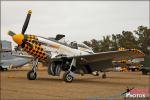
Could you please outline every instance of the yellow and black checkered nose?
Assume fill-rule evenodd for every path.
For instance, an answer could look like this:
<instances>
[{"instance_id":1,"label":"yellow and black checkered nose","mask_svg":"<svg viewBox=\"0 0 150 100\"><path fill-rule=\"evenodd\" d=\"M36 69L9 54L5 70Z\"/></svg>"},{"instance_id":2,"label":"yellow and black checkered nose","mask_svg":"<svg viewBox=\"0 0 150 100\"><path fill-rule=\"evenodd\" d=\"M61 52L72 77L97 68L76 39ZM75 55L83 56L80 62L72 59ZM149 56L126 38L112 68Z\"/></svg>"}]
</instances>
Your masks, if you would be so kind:
<instances>
[{"instance_id":1,"label":"yellow and black checkered nose","mask_svg":"<svg viewBox=\"0 0 150 100\"><path fill-rule=\"evenodd\" d=\"M23 50L30 54L31 55L41 60L47 60L47 55L44 51L41 45L41 44L34 40L38 40L38 38L34 35L26 35L25 38L26 36L26 41L30 42L33 46L32 48L28 45L26 44L24 45Z\"/></svg>"}]
</instances>

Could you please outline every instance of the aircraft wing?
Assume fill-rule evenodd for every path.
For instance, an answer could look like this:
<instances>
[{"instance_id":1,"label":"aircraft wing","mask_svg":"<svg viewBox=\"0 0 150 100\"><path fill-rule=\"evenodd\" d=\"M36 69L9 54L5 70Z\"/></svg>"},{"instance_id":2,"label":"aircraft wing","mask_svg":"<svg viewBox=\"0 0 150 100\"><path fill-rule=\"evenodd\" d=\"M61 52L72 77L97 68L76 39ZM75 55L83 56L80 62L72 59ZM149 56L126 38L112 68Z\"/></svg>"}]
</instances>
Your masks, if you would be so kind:
<instances>
[{"instance_id":1,"label":"aircraft wing","mask_svg":"<svg viewBox=\"0 0 150 100\"><path fill-rule=\"evenodd\" d=\"M76 56L72 57L78 59L76 60L80 60L83 61L81 60L88 62L89 63L102 61L111 59L115 61L123 60L127 60L135 58L139 58L144 57L144 53L139 50L135 49L128 49L130 50L118 51L113 51L103 52L92 54L86 55Z\"/></svg>"},{"instance_id":2,"label":"aircraft wing","mask_svg":"<svg viewBox=\"0 0 150 100\"><path fill-rule=\"evenodd\" d=\"M11 66L12 68L21 67L26 64L31 62L33 60L24 58L16 57L15 58L6 60L1 60L0 64L3 68L7 68Z\"/></svg>"},{"instance_id":3,"label":"aircraft wing","mask_svg":"<svg viewBox=\"0 0 150 100\"><path fill-rule=\"evenodd\" d=\"M12 56L14 56L22 58L30 59L34 59L34 57L29 55L22 55L12 54Z\"/></svg>"},{"instance_id":4,"label":"aircraft wing","mask_svg":"<svg viewBox=\"0 0 150 100\"><path fill-rule=\"evenodd\" d=\"M109 68L112 68L113 67L112 62L113 61L127 60L135 58L139 58L144 57L144 53L136 49L128 49L130 50L118 51L113 51L103 52L91 54L85 55L71 56L66 58L70 59L75 58L77 63L77 66L83 65L87 65L82 67L83 68L79 67L85 72L83 73L92 73L94 71L105 71ZM51 60L56 61L60 60L63 58L61 57L54 57L56 58L51 58Z\"/></svg>"}]
</instances>

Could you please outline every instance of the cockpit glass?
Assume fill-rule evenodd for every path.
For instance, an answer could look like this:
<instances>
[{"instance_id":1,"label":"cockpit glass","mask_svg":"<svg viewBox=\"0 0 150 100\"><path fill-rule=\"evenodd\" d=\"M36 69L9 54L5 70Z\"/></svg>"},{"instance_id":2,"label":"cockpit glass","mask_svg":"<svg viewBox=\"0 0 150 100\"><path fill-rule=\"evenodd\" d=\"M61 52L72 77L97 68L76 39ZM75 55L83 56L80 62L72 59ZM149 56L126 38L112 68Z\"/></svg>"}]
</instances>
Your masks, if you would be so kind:
<instances>
[{"instance_id":1,"label":"cockpit glass","mask_svg":"<svg viewBox=\"0 0 150 100\"><path fill-rule=\"evenodd\" d=\"M91 49L91 48L84 44L78 44L78 46L84 48Z\"/></svg>"}]
</instances>

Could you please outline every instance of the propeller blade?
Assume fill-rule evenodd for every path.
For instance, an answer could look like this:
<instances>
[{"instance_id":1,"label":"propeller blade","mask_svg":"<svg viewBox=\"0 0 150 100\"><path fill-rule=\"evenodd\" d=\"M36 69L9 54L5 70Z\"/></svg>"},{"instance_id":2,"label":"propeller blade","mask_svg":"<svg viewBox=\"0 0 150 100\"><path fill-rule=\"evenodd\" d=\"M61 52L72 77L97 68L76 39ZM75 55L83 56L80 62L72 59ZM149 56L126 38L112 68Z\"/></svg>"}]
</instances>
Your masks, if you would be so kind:
<instances>
[{"instance_id":1,"label":"propeller blade","mask_svg":"<svg viewBox=\"0 0 150 100\"><path fill-rule=\"evenodd\" d=\"M24 34L28 26L31 15L32 11L30 10L29 10L25 21L22 29L22 34Z\"/></svg>"},{"instance_id":2,"label":"propeller blade","mask_svg":"<svg viewBox=\"0 0 150 100\"><path fill-rule=\"evenodd\" d=\"M10 31L8 33L9 36L13 36L16 35L14 32Z\"/></svg>"}]
</instances>

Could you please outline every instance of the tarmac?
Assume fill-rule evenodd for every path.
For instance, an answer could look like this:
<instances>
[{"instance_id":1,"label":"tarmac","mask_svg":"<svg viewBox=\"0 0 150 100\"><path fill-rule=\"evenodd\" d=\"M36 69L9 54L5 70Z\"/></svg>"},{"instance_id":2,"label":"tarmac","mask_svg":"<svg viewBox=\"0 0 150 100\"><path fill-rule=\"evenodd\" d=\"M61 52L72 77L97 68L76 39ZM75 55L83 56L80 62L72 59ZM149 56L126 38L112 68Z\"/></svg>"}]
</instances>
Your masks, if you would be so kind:
<instances>
[{"instance_id":1,"label":"tarmac","mask_svg":"<svg viewBox=\"0 0 150 100\"><path fill-rule=\"evenodd\" d=\"M101 76L86 75L82 76L80 75L76 75L74 81L71 83L65 83L62 79L62 72L61 76L49 76L46 70L38 71L37 72L38 75L36 80L29 80L26 78L27 70L22 70L24 71L18 70L10 70L6 72L1 72L1 80L0 78L1 85L1 89L0 87L1 93L1 100L29 100L33 99L44 100L76 100L80 99L85 100L89 100L92 98L100 97L105 96L109 96L118 95L126 91L127 88L147 88L150 86L149 81L149 75L142 75L141 72L108 72L107 74L107 78L102 80ZM119 96L114 99L124 99L124 97L123 96Z\"/></svg>"}]
</instances>

